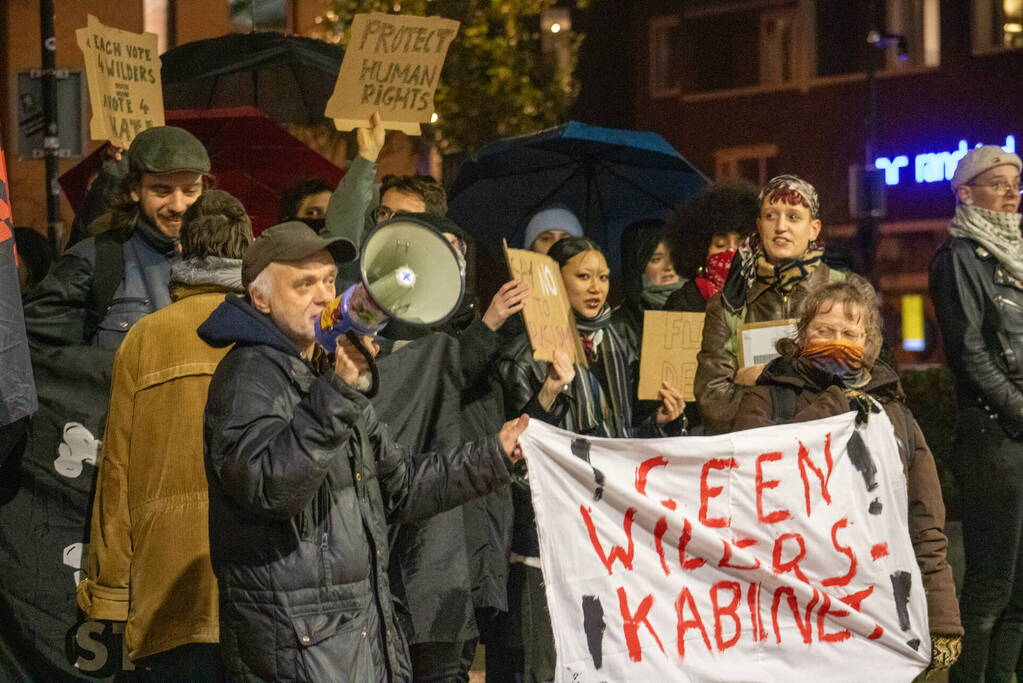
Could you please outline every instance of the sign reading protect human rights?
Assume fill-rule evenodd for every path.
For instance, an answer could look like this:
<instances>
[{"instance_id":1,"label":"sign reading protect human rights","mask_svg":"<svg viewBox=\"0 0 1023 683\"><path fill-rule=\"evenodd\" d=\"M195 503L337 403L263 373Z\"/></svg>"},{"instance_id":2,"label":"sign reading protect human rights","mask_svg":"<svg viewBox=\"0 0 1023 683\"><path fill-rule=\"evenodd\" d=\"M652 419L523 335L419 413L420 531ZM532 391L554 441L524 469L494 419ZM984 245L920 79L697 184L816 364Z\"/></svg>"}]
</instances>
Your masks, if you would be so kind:
<instances>
[{"instance_id":1,"label":"sign reading protect human rights","mask_svg":"<svg viewBox=\"0 0 1023 683\"><path fill-rule=\"evenodd\" d=\"M529 294L525 299L522 312L533 351L533 359L552 361L554 351L560 349L566 352L577 365L587 366L585 354L582 349L578 332L557 263L547 255L527 250L508 248L505 241L504 250L511 277L520 279L529 286Z\"/></svg>"},{"instance_id":2,"label":"sign reading protect human rights","mask_svg":"<svg viewBox=\"0 0 1023 683\"><path fill-rule=\"evenodd\" d=\"M844 681L907 682L929 663L931 651L925 595L908 530L906 482L891 425L884 413L871 416L867 426L856 428L853 412L819 421L739 432L722 436L640 440L585 438L533 420L520 440L527 461L544 577L557 652L556 682L581 681Z\"/></svg>"},{"instance_id":3,"label":"sign reading protect human rights","mask_svg":"<svg viewBox=\"0 0 1023 683\"><path fill-rule=\"evenodd\" d=\"M92 107L92 117L90 121L90 137L95 140L107 140L119 147L127 148L136 135L147 128L164 125L164 105L156 34L150 33L139 34L103 25L94 15L88 15L87 26L76 30L76 42L84 54L89 95Z\"/></svg>"},{"instance_id":4,"label":"sign reading protect human rights","mask_svg":"<svg viewBox=\"0 0 1023 683\"><path fill-rule=\"evenodd\" d=\"M327 104L325 115L333 119L337 130L351 130L357 127L368 127L371 114L379 110L385 128L416 135L420 134L420 123L429 123L434 112L434 97L448 49L457 33L460 22L443 18L370 13L356 15L351 25L351 34L333 94Z\"/></svg>"}]
</instances>

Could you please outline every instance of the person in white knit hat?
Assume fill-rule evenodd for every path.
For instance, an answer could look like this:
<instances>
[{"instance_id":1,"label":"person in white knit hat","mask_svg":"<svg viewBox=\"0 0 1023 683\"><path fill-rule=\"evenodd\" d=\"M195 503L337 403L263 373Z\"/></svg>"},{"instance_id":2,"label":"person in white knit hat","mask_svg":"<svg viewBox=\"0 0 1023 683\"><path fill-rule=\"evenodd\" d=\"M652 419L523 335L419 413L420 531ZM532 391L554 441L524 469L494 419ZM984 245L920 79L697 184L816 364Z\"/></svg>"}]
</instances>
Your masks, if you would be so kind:
<instances>
[{"instance_id":1,"label":"person in white knit hat","mask_svg":"<svg viewBox=\"0 0 1023 683\"><path fill-rule=\"evenodd\" d=\"M534 214L527 224L523 242L524 248L542 254L546 254L552 245L561 239L571 236L578 237L584 237L583 228L575 214L565 206L556 204L543 209Z\"/></svg>"},{"instance_id":2,"label":"person in white knit hat","mask_svg":"<svg viewBox=\"0 0 1023 683\"><path fill-rule=\"evenodd\" d=\"M956 379L958 415L951 466L960 488L966 564L960 607L965 634L961 656L950 672L950 681L1012 681L1023 638L1023 500L1023 239L1020 234L1020 157L997 146L983 146L970 151L960 161L951 182L957 204L947 240L939 249L931 266L930 289L944 340L946 359Z\"/></svg>"}]
</instances>

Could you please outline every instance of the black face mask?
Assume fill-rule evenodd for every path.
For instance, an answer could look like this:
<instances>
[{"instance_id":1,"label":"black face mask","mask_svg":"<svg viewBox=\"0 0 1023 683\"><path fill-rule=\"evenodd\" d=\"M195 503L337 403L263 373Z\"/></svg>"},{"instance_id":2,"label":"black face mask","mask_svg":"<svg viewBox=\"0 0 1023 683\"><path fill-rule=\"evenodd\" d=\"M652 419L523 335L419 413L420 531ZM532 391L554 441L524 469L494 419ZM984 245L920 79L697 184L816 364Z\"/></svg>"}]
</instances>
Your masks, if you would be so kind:
<instances>
[{"instance_id":1,"label":"black face mask","mask_svg":"<svg viewBox=\"0 0 1023 683\"><path fill-rule=\"evenodd\" d=\"M290 218L287 220L296 220L304 223L318 233L325 229L325 218Z\"/></svg>"}]
</instances>

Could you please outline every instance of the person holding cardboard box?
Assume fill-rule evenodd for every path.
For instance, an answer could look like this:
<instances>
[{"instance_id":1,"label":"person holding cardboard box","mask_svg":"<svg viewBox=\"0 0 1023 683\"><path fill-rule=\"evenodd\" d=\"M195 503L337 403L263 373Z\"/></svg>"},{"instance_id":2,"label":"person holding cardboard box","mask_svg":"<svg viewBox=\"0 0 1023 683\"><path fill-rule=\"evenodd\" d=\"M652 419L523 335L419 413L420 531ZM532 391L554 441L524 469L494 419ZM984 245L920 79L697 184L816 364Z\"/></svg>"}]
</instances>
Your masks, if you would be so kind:
<instances>
[{"instance_id":1,"label":"person holding cardboard box","mask_svg":"<svg viewBox=\"0 0 1023 683\"><path fill-rule=\"evenodd\" d=\"M657 411L643 418L635 413L635 395L638 378L638 352L612 325L612 312L608 303L609 269L604 255L595 243L583 237L568 237L555 242L546 254L560 266L562 279L582 342L588 365L575 364L562 349L555 350L553 363L534 360L531 344L525 333L518 337L498 360L498 370L504 390L506 414L525 414L579 434L614 438L633 437L656 437L682 433L684 400L678 390L667 384L662 385ZM514 521L508 594L510 612L496 630L500 637L487 642L487 680L514 680L514 674L524 674L526 682L554 680L555 652L539 564L539 546L527 480L520 476L513 480Z\"/></svg>"},{"instance_id":2,"label":"person holding cardboard box","mask_svg":"<svg viewBox=\"0 0 1023 683\"><path fill-rule=\"evenodd\" d=\"M747 325L756 324L759 336L769 341L789 334L794 313L808 294L826 283L850 279L869 287L868 283L858 276L831 268L822 261L824 250L818 240L822 228L818 195L813 186L795 175L781 175L772 179L760 192L757 232L745 240L721 292L708 301L702 342L695 382L695 395L707 433L724 433L730 431L745 388L755 385L765 364L776 353L766 354L767 358L740 352L742 334ZM767 350L773 352L773 344L766 344Z\"/></svg>"}]
</instances>

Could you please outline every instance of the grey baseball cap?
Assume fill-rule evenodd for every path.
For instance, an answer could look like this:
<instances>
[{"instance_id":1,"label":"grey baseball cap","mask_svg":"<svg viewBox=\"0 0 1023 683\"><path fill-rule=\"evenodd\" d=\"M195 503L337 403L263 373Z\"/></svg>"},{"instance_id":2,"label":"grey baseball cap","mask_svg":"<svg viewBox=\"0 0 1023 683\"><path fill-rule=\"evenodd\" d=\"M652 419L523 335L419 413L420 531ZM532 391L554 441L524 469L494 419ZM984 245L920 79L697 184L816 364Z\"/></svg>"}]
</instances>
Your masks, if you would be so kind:
<instances>
[{"instance_id":1,"label":"grey baseball cap","mask_svg":"<svg viewBox=\"0 0 1023 683\"><path fill-rule=\"evenodd\" d=\"M271 227L262 232L245 251L242 261L242 286L247 287L270 263L300 261L322 250L329 251L337 263L344 263L356 260L359 251L352 242L343 237L322 237L302 221L289 221Z\"/></svg>"}]
</instances>

